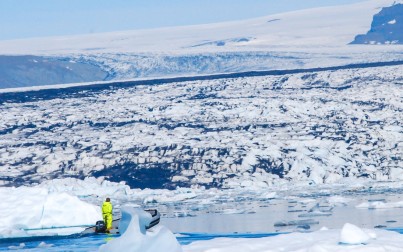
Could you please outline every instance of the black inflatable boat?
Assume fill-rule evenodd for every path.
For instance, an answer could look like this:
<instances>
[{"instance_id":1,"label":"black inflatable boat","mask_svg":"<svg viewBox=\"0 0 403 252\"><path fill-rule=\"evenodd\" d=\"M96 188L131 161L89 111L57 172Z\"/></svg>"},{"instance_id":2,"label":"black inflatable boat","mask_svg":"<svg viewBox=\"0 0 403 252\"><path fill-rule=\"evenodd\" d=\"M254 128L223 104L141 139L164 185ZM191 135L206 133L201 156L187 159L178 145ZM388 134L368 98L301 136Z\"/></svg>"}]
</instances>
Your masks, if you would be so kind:
<instances>
[{"instance_id":1,"label":"black inflatable boat","mask_svg":"<svg viewBox=\"0 0 403 252\"><path fill-rule=\"evenodd\" d=\"M106 230L106 225L104 221L102 220L96 222L95 226L90 227L86 229L81 233L84 234L89 234L93 233L98 234L106 233L115 234L119 234L119 230L118 228L120 220L120 218L118 219L113 220L112 225L112 229L108 230ZM148 210L143 210L151 214L152 218L151 222L150 223L145 229L149 229L157 225L160 221L160 213L155 209L146 209Z\"/></svg>"}]
</instances>

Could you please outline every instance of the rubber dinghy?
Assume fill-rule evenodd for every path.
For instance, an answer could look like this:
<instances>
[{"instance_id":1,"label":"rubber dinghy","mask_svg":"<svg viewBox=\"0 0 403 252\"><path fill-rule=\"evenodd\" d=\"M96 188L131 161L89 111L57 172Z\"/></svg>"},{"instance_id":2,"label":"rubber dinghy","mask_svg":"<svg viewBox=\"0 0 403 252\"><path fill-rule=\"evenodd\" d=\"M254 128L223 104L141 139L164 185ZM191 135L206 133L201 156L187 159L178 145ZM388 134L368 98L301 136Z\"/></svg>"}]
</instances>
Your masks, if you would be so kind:
<instances>
[{"instance_id":1,"label":"rubber dinghy","mask_svg":"<svg viewBox=\"0 0 403 252\"><path fill-rule=\"evenodd\" d=\"M119 225L121 218L113 220L112 225L112 229L107 232L105 223L103 220L97 221L95 225L84 230L81 234L101 234L106 233L115 234L119 234ZM146 209L148 210L143 210L151 215L152 219L150 223L144 228L149 229L159 224L160 220L160 213L155 209Z\"/></svg>"}]
</instances>

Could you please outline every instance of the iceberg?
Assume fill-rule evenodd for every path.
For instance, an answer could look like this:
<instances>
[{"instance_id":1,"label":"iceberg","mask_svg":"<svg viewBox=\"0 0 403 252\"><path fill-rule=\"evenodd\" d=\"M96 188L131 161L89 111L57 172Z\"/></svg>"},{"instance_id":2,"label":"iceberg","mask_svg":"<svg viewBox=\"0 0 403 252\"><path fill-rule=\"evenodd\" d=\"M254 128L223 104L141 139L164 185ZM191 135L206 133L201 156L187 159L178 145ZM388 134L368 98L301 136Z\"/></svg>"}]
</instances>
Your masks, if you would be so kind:
<instances>
[{"instance_id":1,"label":"iceberg","mask_svg":"<svg viewBox=\"0 0 403 252\"><path fill-rule=\"evenodd\" d=\"M358 227L349 223L346 223L341 231L340 238L340 243L343 244L355 245L360 244L367 244L370 240L371 238L369 234L368 234Z\"/></svg>"},{"instance_id":2,"label":"iceberg","mask_svg":"<svg viewBox=\"0 0 403 252\"><path fill-rule=\"evenodd\" d=\"M0 189L0 202L2 202L2 209L0 212L0 238L22 237L38 235L66 235L81 232L86 227L93 225L97 220L102 219L101 212L99 207L82 201L77 197L64 192L62 193L50 193L47 189L34 187L22 187L16 188L4 187Z\"/></svg>"},{"instance_id":3,"label":"iceberg","mask_svg":"<svg viewBox=\"0 0 403 252\"><path fill-rule=\"evenodd\" d=\"M122 234L119 238L114 239L101 246L99 250L101 252L118 252L122 251L133 252L159 252L163 251L172 252L182 252L182 249L175 236L170 230L163 226L159 225L147 230L146 228L150 223L152 219L150 214L138 208L134 208L131 206L125 206L121 207L122 217L119 225L119 229Z\"/></svg>"}]
</instances>

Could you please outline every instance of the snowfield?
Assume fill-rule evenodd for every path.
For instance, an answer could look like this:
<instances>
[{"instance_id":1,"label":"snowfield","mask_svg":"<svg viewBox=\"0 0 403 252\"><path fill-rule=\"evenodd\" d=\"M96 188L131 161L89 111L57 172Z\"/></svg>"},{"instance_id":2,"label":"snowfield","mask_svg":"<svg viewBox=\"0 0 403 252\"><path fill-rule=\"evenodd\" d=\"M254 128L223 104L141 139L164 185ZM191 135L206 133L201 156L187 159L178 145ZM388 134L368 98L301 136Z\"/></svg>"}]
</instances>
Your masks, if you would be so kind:
<instances>
[{"instance_id":1,"label":"snowfield","mask_svg":"<svg viewBox=\"0 0 403 252\"><path fill-rule=\"evenodd\" d=\"M359 3L303 10L272 15L253 19L213 24L128 31L61 37L42 38L5 41L0 42L0 53L4 55L61 55L65 54L134 53L167 53L171 54L187 52L247 51L254 50L285 51L292 52L297 51L308 52L312 50L323 52L323 48L339 50L337 46L345 46L354 40L355 35L366 33L370 29L373 18L383 7L388 7L396 4L403 3L401 0L367 0Z\"/></svg>"}]
</instances>

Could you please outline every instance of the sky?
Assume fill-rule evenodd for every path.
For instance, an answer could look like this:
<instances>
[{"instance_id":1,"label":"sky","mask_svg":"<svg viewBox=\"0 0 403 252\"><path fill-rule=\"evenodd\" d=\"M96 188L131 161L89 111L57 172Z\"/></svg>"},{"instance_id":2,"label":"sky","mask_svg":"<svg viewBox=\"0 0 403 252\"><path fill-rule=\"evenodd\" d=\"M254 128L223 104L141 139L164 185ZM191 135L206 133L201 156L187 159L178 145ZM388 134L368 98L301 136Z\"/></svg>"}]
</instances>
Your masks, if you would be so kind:
<instances>
[{"instance_id":1,"label":"sky","mask_svg":"<svg viewBox=\"0 0 403 252\"><path fill-rule=\"evenodd\" d=\"M164 27L201 24L245 19L264 16L276 13L316 7L346 4L365 1L363 0L0 0L0 40L18 39L23 38L83 34Z\"/></svg>"}]
</instances>

